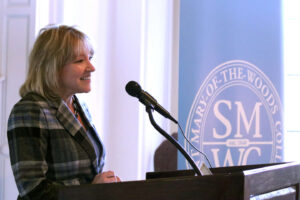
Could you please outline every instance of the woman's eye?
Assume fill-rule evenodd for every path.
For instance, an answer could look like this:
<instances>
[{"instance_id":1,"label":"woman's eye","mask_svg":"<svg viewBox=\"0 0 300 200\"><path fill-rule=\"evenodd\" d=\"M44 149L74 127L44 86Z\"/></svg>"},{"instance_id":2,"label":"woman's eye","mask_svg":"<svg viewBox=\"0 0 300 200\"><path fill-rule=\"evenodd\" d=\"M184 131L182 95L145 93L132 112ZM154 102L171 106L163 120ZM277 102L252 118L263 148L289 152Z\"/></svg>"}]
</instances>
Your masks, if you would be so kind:
<instances>
[{"instance_id":1,"label":"woman's eye","mask_svg":"<svg viewBox=\"0 0 300 200\"><path fill-rule=\"evenodd\" d=\"M78 59L80 60L75 60L75 63L79 63L83 62L83 59Z\"/></svg>"}]
</instances>

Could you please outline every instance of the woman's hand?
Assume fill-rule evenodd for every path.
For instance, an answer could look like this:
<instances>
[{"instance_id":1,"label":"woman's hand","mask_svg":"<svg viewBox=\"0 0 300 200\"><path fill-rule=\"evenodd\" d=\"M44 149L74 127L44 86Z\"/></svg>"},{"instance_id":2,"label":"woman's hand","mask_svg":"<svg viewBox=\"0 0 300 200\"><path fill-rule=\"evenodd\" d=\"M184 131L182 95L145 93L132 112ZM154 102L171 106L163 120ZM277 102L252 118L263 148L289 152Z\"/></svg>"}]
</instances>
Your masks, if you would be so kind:
<instances>
[{"instance_id":1,"label":"woman's hand","mask_svg":"<svg viewBox=\"0 0 300 200\"><path fill-rule=\"evenodd\" d=\"M108 172L103 172L98 174L95 176L93 182L92 180L92 184L102 183L106 183L121 182L120 178L119 177L115 175L113 171L106 171Z\"/></svg>"}]
</instances>

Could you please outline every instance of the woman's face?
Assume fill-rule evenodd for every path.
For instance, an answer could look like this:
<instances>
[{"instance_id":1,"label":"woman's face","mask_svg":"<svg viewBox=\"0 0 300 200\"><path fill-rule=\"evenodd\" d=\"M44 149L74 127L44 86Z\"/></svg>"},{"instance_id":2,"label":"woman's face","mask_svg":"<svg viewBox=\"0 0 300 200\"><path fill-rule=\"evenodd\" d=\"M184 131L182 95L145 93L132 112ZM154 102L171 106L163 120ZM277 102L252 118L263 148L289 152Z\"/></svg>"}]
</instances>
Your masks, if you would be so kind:
<instances>
[{"instance_id":1,"label":"woman's face","mask_svg":"<svg viewBox=\"0 0 300 200\"><path fill-rule=\"evenodd\" d=\"M90 91L91 89L90 82L91 84L91 73L95 71L95 69L91 62L92 57L90 54L89 50L85 48L74 60L64 66L61 71L59 76L60 84L59 95L65 100L69 98L73 95L77 93L86 93Z\"/></svg>"}]
</instances>

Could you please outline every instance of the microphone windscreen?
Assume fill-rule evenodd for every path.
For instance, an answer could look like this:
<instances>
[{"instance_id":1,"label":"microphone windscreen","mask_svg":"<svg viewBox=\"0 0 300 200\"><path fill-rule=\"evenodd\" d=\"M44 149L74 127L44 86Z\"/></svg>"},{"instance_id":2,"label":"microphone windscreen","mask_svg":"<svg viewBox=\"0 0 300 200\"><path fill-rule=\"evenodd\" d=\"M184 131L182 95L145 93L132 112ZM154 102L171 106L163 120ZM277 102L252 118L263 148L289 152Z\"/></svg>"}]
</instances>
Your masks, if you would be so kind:
<instances>
[{"instance_id":1,"label":"microphone windscreen","mask_svg":"<svg viewBox=\"0 0 300 200\"><path fill-rule=\"evenodd\" d=\"M128 94L135 97L138 97L141 91L142 90L140 86L137 82L133 81L129 81L131 82L128 82L125 88Z\"/></svg>"}]
</instances>

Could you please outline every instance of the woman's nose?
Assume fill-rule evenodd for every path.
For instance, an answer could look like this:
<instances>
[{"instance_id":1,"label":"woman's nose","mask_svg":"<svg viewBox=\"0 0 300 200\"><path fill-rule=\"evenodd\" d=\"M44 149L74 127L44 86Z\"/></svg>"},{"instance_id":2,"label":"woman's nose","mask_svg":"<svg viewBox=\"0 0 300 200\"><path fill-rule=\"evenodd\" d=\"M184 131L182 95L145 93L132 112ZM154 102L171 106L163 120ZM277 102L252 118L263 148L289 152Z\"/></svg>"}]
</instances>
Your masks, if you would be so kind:
<instances>
[{"instance_id":1,"label":"woman's nose","mask_svg":"<svg viewBox=\"0 0 300 200\"><path fill-rule=\"evenodd\" d=\"M87 70L92 72L95 71L95 68L93 64L89 61L87 68Z\"/></svg>"}]
</instances>

